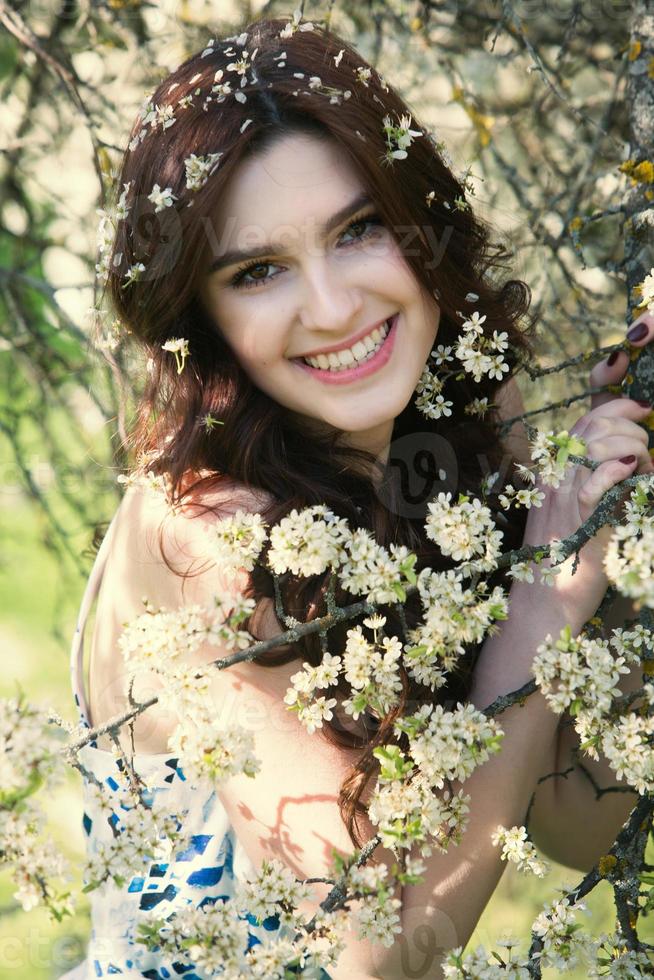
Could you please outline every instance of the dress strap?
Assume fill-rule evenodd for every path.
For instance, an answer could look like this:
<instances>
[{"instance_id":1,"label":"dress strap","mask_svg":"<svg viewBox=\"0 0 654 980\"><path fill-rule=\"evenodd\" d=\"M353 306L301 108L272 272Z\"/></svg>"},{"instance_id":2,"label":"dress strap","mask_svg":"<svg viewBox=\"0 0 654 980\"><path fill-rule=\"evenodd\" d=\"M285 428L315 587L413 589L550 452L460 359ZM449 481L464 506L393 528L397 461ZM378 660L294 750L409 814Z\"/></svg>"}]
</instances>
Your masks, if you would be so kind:
<instances>
[{"instance_id":1,"label":"dress strap","mask_svg":"<svg viewBox=\"0 0 654 980\"><path fill-rule=\"evenodd\" d=\"M110 549L112 534L118 512L117 510L108 527L94 562L83 596L79 610L77 624L71 645L70 664L70 674L72 691L79 712L81 723L84 727L91 727L89 710L85 692L84 677L84 649L83 644L85 627L91 608L99 590Z\"/></svg>"}]
</instances>

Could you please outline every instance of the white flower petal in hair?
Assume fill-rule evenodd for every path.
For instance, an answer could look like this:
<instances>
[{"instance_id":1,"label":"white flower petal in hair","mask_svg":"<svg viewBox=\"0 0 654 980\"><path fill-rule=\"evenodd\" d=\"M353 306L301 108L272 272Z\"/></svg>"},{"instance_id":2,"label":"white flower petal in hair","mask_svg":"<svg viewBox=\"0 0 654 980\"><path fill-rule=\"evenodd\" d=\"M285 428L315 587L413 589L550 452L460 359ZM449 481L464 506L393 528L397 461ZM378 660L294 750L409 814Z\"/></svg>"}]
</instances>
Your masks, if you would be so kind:
<instances>
[{"instance_id":1,"label":"white flower petal in hair","mask_svg":"<svg viewBox=\"0 0 654 980\"><path fill-rule=\"evenodd\" d=\"M177 198L172 192L172 188L168 187L161 190L158 183L153 186L151 193L146 198L155 205L155 213L159 212L173 205Z\"/></svg>"},{"instance_id":2,"label":"white flower petal in hair","mask_svg":"<svg viewBox=\"0 0 654 980\"><path fill-rule=\"evenodd\" d=\"M192 154L185 160L186 184L187 188L194 191L200 190L217 168L222 152L218 152L203 156L199 156Z\"/></svg>"},{"instance_id":3,"label":"white flower petal in hair","mask_svg":"<svg viewBox=\"0 0 654 980\"><path fill-rule=\"evenodd\" d=\"M174 353L177 364L177 373L180 374L183 370L186 358L189 356L189 349L188 340L184 338L173 338L162 345L162 350Z\"/></svg>"},{"instance_id":4,"label":"white flower petal in hair","mask_svg":"<svg viewBox=\"0 0 654 980\"><path fill-rule=\"evenodd\" d=\"M249 61L249 54L247 50L243 50L241 58L237 61L231 62L226 66L226 71L233 71L242 76L250 69L251 65Z\"/></svg>"},{"instance_id":5,"label":"white flower petal in hair","mask_svg":"<svg viewBox=\"0 0 654 980\"><path fill-rule=\"evenodd\" d=\"M228 80L227 82L221 83L215 85L211 88L212 93L218 93L223 100L227 95L231 94L231 84Z\"/></svg>"},{"instance_id":6,"label":"white flower petal in hair","mask_svg":"<svg viewBox=\"0 0 654 980\"><path fill-rule=\"evenodd\" d=\"M360 66L355 69L356 77L356 81L361 82L366 87L368 87L368 83L371 77L372 73L371 69L366 67Z\"/></svg>"},{"instance_id":7,"label":"white flower petal in hair","mask_svg":"<svg viewBox=\"0 0 654 980\"><path fill-rule=\"evenodd\" d=\"M132 182L131 181L123 184L123 189L116 207L115 214L116 220L124 220L127 216L131 207L127 203L127 195Z\"/></svg>"},{"instance_id":8,"label":"white flower petal in hair","mask_svg":"<svg viewBox=\"0 0 654 980\"><path fill-rule=\"evenodd\" d=\"M483 418L487 412L489 407L488 402L488 397L477 398L465 405L464 412L469 415L476 415Z\"/></svg>"},{"instance_id":9,"label":"white flower petal in hair","mask_svg":"<svg viewBox=\"0 0 654 980\"><path fill-rule=\"evenodd\" d=\"M386 136L387 148L385 159L390 162L395 159L404 159L408 156L407 151L415 138L423 135L422 130L414 130L410 129L412 118L410 113L401 116L399 124L394 125L389 114L383 117L383 130Z\"/></svg>"},{"instance_id":10,"label":"white flower petal in hair","mask_svg":"<svg viewBox=\"0 0 654 980\"><path fill-rule=\"evenodd\" d=\"M333 58L335 66L337 67L339 66L343 56L345 49L340 49L338 54Z\"/></svg>"},{"instance_id":11,"label":"white flower petal in hair","mask_svg":"<svg viewBox=\"0 0 654 980\"><path fill-rule=\"evenodd\" d=\"M142 262L138 262L130 266L124 278L125 280L122 289L141 279L142 275L145 270L145 266Z\"/></svg>"},{"instance_id":12,"label":"white flower petal in hair","mask_svg":"<svg viewBox=\"0 0 654 980\"><path fill-rule=\"evenodd\" d=\"M284 39L292 37L297 31L306 31L313 30L315 25L311 22L300 23L302 18L302 12L300 8L297 8L293 14L293 19L287 23L279 34L280 39Z\"/></svg>"},{"instance_id":13,"label":"white flower petal in hair","mask_svg":"<svg viewBox=\"0 0 654 980\"><path fill-rule=\"evenodd\" d=\"M153 127L154 129L157 125L161 125L163 130L167 129L175 123L174 110L171 104L157 106L155 110L155 119Z\"/></svg>"},{"instance_id":14,"label":"white flower petal in hair","mask_svg":"<svg viewBox=\"0 0 654 980\"><path fill-rule=\"evenodd\" d=\"M248 126L252 123L252 119L250 118L246 119L240 128L240 133L243 133Z\"/></svg>"}]
</instances>

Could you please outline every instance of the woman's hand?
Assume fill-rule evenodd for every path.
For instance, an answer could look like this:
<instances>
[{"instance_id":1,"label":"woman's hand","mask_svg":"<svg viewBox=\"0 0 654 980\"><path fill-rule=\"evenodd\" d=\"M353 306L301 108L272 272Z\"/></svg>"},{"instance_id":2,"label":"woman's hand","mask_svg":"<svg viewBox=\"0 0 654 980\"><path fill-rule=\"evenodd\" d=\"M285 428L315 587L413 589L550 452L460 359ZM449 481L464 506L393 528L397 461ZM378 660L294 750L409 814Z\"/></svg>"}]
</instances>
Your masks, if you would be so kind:
<instances>
[{"instance_id":1,"label":"woman's hand","mask_svg":"<svg viewBox=\"0 0 654 980\"><path fill-rule=\"evenodd\" d=\"M571 466L559 488L545 487L538 478L535 485L546 495L541 508L531 508L528 514L524 544L546 544L555 537L562 539L570 535L592 515L606 491L629 476L654 472L654 466L648 450L648 434L642 424L652 410L652 406L606 392L591 396L591 409L575 423L570 431L583 439L586 445L586 455L600 464L593 472L581 465ZM603 558L614 528L607 524L581 548L576 573L571 575L575 557L571 556L564 562L552 588L562 604L565 612L582 624L597 611L609 583L604 571ZM592 388L618 384L626 373L630 358L625 352L615 352L592 369L590 379ZM627 333L633 347L643 347L654 338L654 315L643 314L636 323L647 328L642 336Z\"/></svg>"}]
</instances>

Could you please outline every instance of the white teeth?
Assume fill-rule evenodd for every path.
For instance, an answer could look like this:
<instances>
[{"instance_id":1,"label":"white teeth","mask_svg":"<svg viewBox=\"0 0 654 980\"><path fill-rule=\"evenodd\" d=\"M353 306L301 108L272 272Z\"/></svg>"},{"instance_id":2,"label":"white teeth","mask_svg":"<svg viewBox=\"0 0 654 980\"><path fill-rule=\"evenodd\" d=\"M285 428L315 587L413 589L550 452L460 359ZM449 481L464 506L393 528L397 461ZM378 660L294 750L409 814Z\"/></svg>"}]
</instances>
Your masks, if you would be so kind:
<instances>
[{"instance_id":1,"label":"white teeth","mask_svg":"<svg viewBox=\"0 0 654 980\"><path fill-rule=\"evenodd\" d=\"M390 329L390 319L381 328L377 328L368 336L355 344L352 348L336 353L322 354L309 358L302 359L311 366L324 370L329 370L334 373L350 368L355 364L361 364L370 359L382 345Z\"/></svg>"}]
</instances>

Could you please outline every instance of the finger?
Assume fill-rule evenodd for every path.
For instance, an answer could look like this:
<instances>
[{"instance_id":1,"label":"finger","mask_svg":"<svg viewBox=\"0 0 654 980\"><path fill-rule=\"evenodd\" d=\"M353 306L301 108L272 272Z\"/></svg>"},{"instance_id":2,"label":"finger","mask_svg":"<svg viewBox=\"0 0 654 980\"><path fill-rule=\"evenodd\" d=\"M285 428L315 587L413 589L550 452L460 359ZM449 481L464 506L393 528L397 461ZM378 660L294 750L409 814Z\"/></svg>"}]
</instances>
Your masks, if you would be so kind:
<instances>
[{"instance_id":1,"label":"finger","mask_svg":"<svg viewBox=\"0 0 654 980\"><path fill-rule=\"evenodd\" d=\"M616 437L632 440L634 439L647 447L649 439L647 430L641 425L629 419L600 417L587 424L584 430L583 440L587 447L595 440L602 440L607 438Z\"/></svg>"},{"instance_id":2,"label":"finger","mask_svg":"<svg viewBox=\"0 0 654 980\"><path fill-rule=\"evenodd\" d=\"M622 396L613 399L588 412L577 421L571 431L583 438L583 434L595 420L604 418L609 419L625 418L643 425L654 410L653 406L647 402L641 402Z\"/></svg>"},{"instance_id":3,"label":"finger","mask_svg":"<svg viewBox=\"0 0 654 980\"><path fill-rule=\"evenodd\" d=\"M612 420L610 424L606 418L586 429L583 439L586 446L586 456L590 456L594 459L592 447L595 443L602 443L609 439L618 440L618 449L612 454L616 459L620 456L624 456L627 452L620 452L620 443L635 443L642 451L649 450L649 435L643 427L633 422L629 422L625 419ZM604 459L610 459L606 455Z\"/></svg>"},{"instance_id":4,"label":"finger","mask_svg":"<svg viewBox=\"0 0 654 980\"><path fill-rule=\"evenodd\" d=\"M622 381L626 373L630 360L629 354L624 351L615 351L605 359L596 364L590 373L590 383L592 388L618 384ZM638 317L628 329L627 334L627 341L631 347L640 348L649 343L654 337L654 315L646 311ZM591 396L591 411L620 397L607 391ZM643 332L643 326L648 328Z\"/></svg>"},{"instance_id":5,"label":"finger","mask_svg":"<svg viewBox=\"0 0 654 980\"><path fill-rule=\"evenodd\" d=\"M647 472L654 470L648 447L639 440L620 436L611 436L601 439L593 440L588 446L586 455L595 461L601 463L611 459L621 459L626 456L635 455L638 461L638 467L643 469Z\"/></svg>"},{"instance_id":6,"label":"finger","mask_svg":"<svg viewBox=\"0 0 654 980\"><path fill-rule=\"evenodd\" d=\"M623 480L635 474L637 460L631 456L629 462L623 462L617 458L602 463L587 479L581 486L578 493L578 499L579 511L582 521L586 521L596 509L605 493Z\"/></svg>"}]
</instances>

